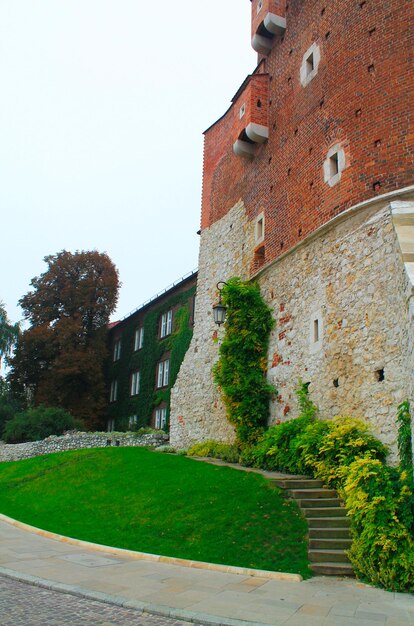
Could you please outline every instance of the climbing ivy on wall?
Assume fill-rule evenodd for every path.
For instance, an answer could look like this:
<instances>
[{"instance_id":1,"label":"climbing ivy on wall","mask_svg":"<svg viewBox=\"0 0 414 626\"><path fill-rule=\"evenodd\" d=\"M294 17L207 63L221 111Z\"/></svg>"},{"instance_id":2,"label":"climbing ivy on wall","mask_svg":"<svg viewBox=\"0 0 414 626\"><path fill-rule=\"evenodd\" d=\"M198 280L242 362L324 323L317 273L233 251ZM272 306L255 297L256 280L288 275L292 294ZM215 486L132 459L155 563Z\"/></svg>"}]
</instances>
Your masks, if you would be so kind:
<instances>
[{"instance_id":1,"label":"climbing ivy on wall","mask_svg":"<svg viewBox=\"0 0 414 626\"><path fill-rule=\"evenodd\" d=\"M244 282L235 276L226 283L222 290L222 300L227 309L225 336L220 346L220 357L213 369L214 380L220 386L229 421L235 426L238 439L241 443L253 443L263 431L268 419L270 396L276 392L275 388L267 382L266 377L269 336L274 323L270 309L263 300L258 285L251 282Z\"/></svg>"},{"instance_id":2,"label":"climbing ivy on wall","mask_svg":"<svg viewBox=\"0 0 414 626\"><path fill-rule=\"evenodd\" d=\"M123 328L121 341L122 343L120 361L110 363L108 369L108 381L118 379L118 401L110 404L108 408L108 417L115 420L115 430L125 430L129 428L129 417L138 416L137 428L149 425L154 409L163 402L167 403L167 421L169 417L170 390L174 384L183 359L191 341L193 329L190 323L190 304L195 294L195 286L186 291L174 295L157 308L148 312L143 320L144 336L144 342L142 350L134 351L134 337L137 326L137 319L132 317L130 322ZM156 390L156 366L165 353L169 353L170 364L169 381L168 387ZM173 333L160 340L158 332L160 315L174 308ZM140 390L138 395L130 397L130 374L138 369L140 373Z\"/></svg>"}]
</instances>

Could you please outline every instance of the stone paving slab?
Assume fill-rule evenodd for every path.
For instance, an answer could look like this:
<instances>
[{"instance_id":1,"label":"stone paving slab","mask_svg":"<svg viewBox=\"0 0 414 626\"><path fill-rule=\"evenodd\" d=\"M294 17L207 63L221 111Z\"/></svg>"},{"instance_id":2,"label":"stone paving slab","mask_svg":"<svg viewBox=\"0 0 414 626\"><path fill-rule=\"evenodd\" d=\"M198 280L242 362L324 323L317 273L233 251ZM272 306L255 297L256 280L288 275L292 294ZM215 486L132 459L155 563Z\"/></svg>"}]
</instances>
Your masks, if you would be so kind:
<instances>
[{"instance_id":1,"label":"stone paving slab","mask_svg":"<svg viewBox=\"0 0 414 626\"><path fill-rule=\"evenodd\" d=\"M143 611L173 619L206 625L241 626L373 626L377 625L394 626L414 625L414 596L382 591L350 579L319 577L300 582L267 579L262 577L190 568L169 563L140 560L102 552L95 548L85 548L37 535L9 524L2 519L0 523L0 574L50 589L127 609ZM37 622L16 622L16 626L35 626Z\"/></svg>"}]
</instances>

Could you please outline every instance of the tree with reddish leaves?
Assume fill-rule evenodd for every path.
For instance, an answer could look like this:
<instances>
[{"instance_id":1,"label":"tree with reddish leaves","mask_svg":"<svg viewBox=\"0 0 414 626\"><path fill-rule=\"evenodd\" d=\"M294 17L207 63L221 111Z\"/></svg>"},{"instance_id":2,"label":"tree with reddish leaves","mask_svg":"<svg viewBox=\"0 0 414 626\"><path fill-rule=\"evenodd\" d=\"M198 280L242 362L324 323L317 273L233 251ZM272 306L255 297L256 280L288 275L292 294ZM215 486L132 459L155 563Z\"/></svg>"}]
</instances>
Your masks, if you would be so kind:
<instances>
[{"instance_id":1,"label":"tree with reddish leaves","mask_svg":"<svg viewBox=\"0 0 414 626\"><path fill-rule=\"evenodd\" d=\"M69 252L64 250L56 254L44 257L49 269L31 281L32 290L18 301L31 327L22 333L11 361L10 383L15 392L25 393L33 404L62 407L78 418L82 419L89 429L101 426L106 402L105 395L104 363L107 356L106 331L110 315L116 307L119 285L118 272L107 254L94 251Z\"/></svg>"}]
</instances>

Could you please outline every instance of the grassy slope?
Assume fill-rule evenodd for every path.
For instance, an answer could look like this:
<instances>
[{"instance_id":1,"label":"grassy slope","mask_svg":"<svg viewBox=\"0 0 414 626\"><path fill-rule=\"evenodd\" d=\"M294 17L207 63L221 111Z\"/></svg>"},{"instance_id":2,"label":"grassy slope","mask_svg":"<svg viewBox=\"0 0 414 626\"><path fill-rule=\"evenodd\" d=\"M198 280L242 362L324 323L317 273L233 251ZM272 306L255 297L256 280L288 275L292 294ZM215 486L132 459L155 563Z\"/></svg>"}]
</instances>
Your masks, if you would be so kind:
<instances>
[{"instance_id":1,"label":"grassy slope","mask_svg":"<svg viewBox=\"0 0 414 626\"><path fill-rule=\"evenodd\" d=\"M259 475L211 465L183 457L176 457L137 448L109 448L60 453L17 462L0 463L0 512L35 526L65 535L90 541L129 549L203 561L297 573L309 577L306 540L307 527L295 504L285 500Z\"/></svg>"}]
</instances>

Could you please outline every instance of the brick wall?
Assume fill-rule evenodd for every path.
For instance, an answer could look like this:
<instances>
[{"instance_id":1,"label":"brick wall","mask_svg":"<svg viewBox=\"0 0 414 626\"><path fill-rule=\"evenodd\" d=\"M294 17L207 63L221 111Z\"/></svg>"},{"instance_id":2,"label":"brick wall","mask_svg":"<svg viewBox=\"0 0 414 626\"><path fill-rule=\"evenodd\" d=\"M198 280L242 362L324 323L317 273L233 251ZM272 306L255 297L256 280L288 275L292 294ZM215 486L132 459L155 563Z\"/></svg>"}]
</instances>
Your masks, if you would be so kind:
<instances>
[{"instance_id":1,"label":"brick wall","mask_svg":"<svg viewBox=\"0 0 414 626\"><path fill-rule=\"evenodd\" d=\"M340 0L328 2L317 0L291 0L286 10L287 28L283 38L276 37L270 55L262 59L259 72L269 75L269 141L257 147L255 159L248 161L232 152L240 102L239 97L219 122L206 131L205 140L202 228L206 228L224 216L242 198L250 220L261 212L265 213L265 263L273 260L339 213L359 202L412 184L414 180L413 118L414 76L411 51L414 46L414 4L405 0ZM343 148L347 162L340 181L332 187L324 180L323 165L330 147L337 144ZM316 76L304 88L300 80L300 69L304 54L315 42L319 47L321 58Z\"/></svg>"}]
</instances>

